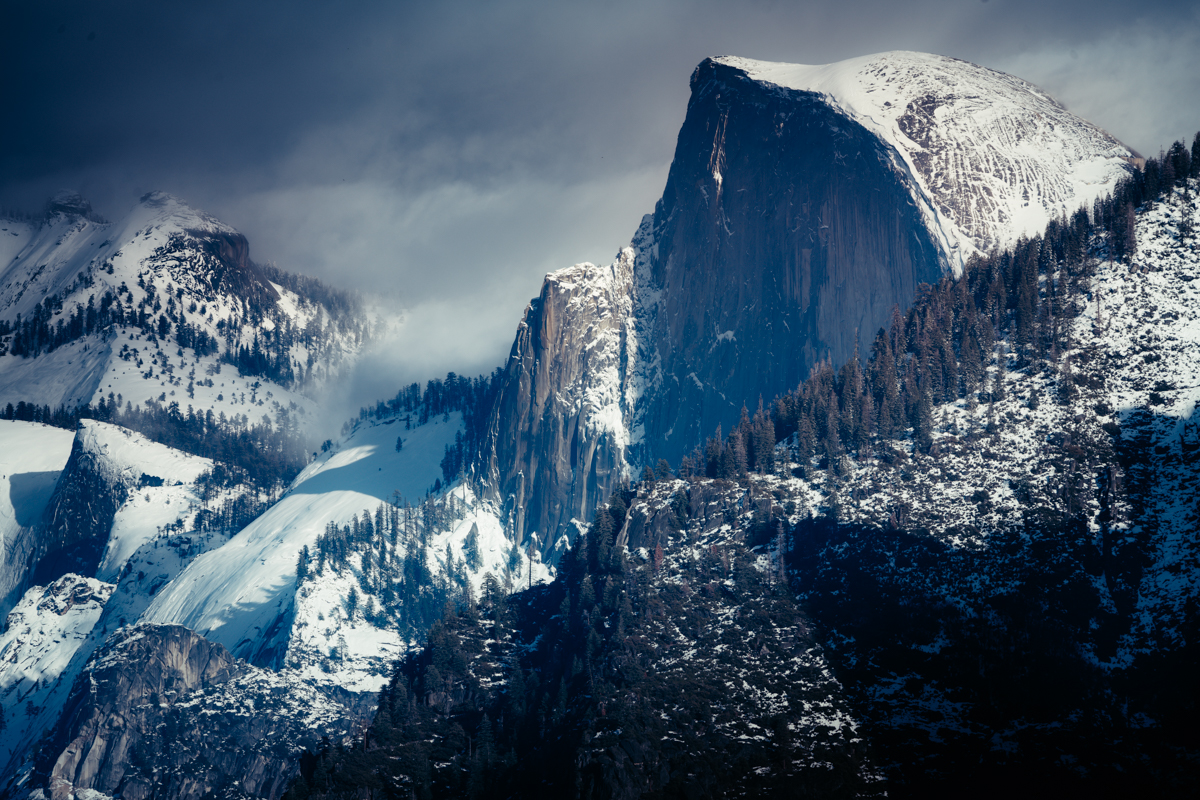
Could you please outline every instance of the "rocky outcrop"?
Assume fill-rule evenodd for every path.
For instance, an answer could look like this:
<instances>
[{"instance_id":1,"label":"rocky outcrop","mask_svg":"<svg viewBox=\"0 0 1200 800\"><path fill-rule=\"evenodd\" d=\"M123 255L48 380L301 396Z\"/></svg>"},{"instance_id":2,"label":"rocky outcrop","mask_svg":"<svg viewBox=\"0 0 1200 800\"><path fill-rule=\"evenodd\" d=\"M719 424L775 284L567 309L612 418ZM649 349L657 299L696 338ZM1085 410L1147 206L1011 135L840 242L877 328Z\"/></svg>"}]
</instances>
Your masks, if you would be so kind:
<instances>
[{"instance_id":1,"label":"rocky outcrop","mask_svg":"<svg viewBox=\"0 0 1200 800\"><path fill-rule=\"evenodd\" d=\"M0 777L9 775L12 762L20 762L22 755L42 732L54 724L74 682L92 650L90 636L113 594L114 586L97 579L67 574L49 585L31 587L6 617L0 633L0 708L6 723L0 727Z\"/></svg>"},{"instance_id":2,"label":"rocky outcrop","mask_svg":"<svg viewBox=\"0 0 1200 800\"><path fill-rule=\"evenodd\" d=\"M692 93L662 199L612 267L582 265L550 275L518 331L493 417L492 445L485 453L493 498L506 504L514 535L523 542L534 533L547 556L620 480L664 458L674 465L720 425L730 428L741 412L796 386L822 359L842 363L914 298L919 285L960 269L968 257L1040 232L1046 223L1105 193L1129 172L1129 149L1022 80L959 60L897 51L818 67L722 58L705 60L692 75Z\"/></svg>"},{"instance_id":3,"label":"rocky outcrop","mask_svg":"<svg viewBox=\"0 0 1200 800\"><path fill-rule=\"evenodd\" d=\"M140 476L114 469L95 442L96 423L83 422L77 431L70 456L47 508L44 529L32 581L39 584L49 583L66 574L95 575L117 512L126 501Z\"/></svg>"},{"instance_id":4,"label":"rocky outcrop","mask_svg":"<svg viewBox=\"0 0 1200 800\"><path fill-rule=\"evenodd\" d=\"M489 479L519 542L535 535L544 554L549 552L573 517L585 522L624 474L629 435L625 426L633 301L634 251L627 247L611 266L580 265L548 275L539 298L532 300L518 329L490 421L487 446Z\"/></svg>"},{"instance_id":5,"label":"rocky outcrop","mask_svg":"<svg viewBox=\"0 0 1200 800\"><path fill-rule=\"evenodd\" d=\"M830 357L838 364L851 356L859 333L869 339L887 320L893 307L910 303L920 282L934 282L943 272L941 255L924 223L897 155L886 143L812 93L786 91L749 79L744 72L708 59L692 75L692 96L664 194L654 213L653 249L647 262L653 287L661 291L650 328L651 345L662 361L660 382L639 410L646 432L642 461L664 457L674 463L720 424L733 425L743 404L751 407L797 385L819 360Z\"/></svg>"},{"instance_id":6,"label":"rocky outcrop","mask_svg":"<svg viewBox=\"0 0 1200 800\"><path fill-rule=\"evenodd\" d=\"M43 787L52 800L65 800L87 789L125 798L199 798L219 792L258 797L278 798L298 768L298 755L305 747L317 748L323 736L339 739L350 733L356 720L370 713L369 699L335 689L319 690L283 674L259 670L235 658L225 649L180 626L146 625L125 629L112 637L76 682L58 726L43 745L28 789Z\"/></svg>"},{"instance_id":7,"label":"rocky outcrop","mask_svg":"<svg viewBox=\"0 0 1200 800\"><path fill-rule=\"evenodd\" d=\"M744 404L753 407L798 384L820 359L844 360L852 353L859 330L869 336L886 321L894 305L908 305L921 281L935 281L943 270L940 253L923 222L897 157L881 140L810 93L780 91L749 79L742 71L709 60L699 67L692 79L693 92L662 200L612 267L582 265L550 275L519 328L493 417L489 475L520 542L535 534L545 553L571 532L571 519L586 521L616 482L662 457L674 463L720 424L732 425Z\"/></svg>"},{"instance_id":8,"label":"rocky outcrop","mask_svg":"<svg viewBox=\"0 0 1200 800\"><path fill-rule=\"evenodd\" d=\"M206 215L189 209L194 218L180 220L183 224L169 235L165 243L154 250L145 263L151 270L166 272L174 283L207 302L213 302L225 298L235 298L249 308L260 310L274 305L280 296L261 268L249 259L249 242L244 235ZM140 199L141 205L151 212L171 213L180 201L164 192L150 192Z\"/></svg>"},{"instance_id":9,"label":"rocky outcrop","mask_svg":"<svg viewBox=\"0 0 1200 800\"><path fill-rule=\"evenodd\" d=\"M101 223L105 222L102 218L94 214L91 204L77 192L68 190L63 190L54 195L47 203L44 215L48 218L56 214L72 217L79 217Z\"/></svg>"}]
</instances>

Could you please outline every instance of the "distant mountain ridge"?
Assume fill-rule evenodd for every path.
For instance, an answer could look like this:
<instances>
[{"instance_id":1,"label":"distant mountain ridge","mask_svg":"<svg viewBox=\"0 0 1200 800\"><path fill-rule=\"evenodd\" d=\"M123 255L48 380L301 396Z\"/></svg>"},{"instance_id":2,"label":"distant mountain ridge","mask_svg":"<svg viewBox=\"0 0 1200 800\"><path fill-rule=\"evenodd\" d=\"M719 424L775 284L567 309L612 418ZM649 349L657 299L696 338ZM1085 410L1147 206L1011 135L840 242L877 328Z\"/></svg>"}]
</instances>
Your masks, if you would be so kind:
<instances>
[{"instance_id":1,"label":"distant mountain ridge","mask_svg":"<svg viewBox=\"0 0 1200 800\"><path fill-rule=\"evenodd\" d=\"M252 380L236 381L238 390L251 389L252 405L264 405L250 385L257 376L275 385L279 398L264 409L278 415L278 406L306 414L316 408L305 393L338 373L344 362L351 362L370 327L361 312L346 302L330 302L331 295L313 282L289 280L289 276L250 261L248 240L233 228L167 194L153 191L144 197L119 223L100 222L77 194L60 195L50 202L44 221L0 221L0 404L28 401L54 408L94 404L111 393L134 405L175 402L219 413L259 418L229 381L217 377L224 362Z\"/></svg>"}]
</instances>

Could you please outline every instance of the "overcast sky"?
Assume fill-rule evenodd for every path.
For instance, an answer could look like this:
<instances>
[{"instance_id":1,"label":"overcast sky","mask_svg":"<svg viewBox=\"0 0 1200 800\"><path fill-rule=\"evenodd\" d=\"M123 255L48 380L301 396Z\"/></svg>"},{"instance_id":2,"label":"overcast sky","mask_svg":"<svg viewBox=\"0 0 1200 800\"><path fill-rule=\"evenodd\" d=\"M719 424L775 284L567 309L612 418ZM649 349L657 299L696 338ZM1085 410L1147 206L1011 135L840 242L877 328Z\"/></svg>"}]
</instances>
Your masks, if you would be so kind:
<instances>
[{"instance_id":1,"label":"overcast sky","mask_svg":"<svg viewBox=\"0 0 1200 800\"><path fill-rule=\"evenodd\" d=\"M454 370L477 374L502 362L526 301L538 292L543 273L581 261L609 261L660 195L688 98L688 77L703 57L726 54L814 65L896 48L940 53L1016 74L1048 90L1068 107L1147 155L1200 129L1200 4L1192 2L1065 2L1013 0L772 2L338 2L3 2L0 6L0 205L35 211L58 188L78 188L106 217L120 217L148 189L166 190L240 228L250 239L252 258L390 299L408 321L371 385L353 390L364 397L388 393L401 382Z\"/></svg>"}]
</instances>

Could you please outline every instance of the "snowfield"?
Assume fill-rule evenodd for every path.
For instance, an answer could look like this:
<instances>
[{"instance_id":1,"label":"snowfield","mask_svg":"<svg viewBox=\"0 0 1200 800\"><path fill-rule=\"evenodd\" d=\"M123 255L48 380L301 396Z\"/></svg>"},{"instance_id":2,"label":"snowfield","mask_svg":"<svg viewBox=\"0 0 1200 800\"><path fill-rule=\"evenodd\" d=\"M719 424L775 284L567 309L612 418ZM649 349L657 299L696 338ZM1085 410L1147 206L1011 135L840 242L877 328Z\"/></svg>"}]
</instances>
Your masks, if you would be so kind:
<instances>
[{"instance_id":1,"label":"snowfield","mask_svg":"<svg viewBox=\"0 0 1200 800\"><path fill-rule=\"evenodd\" d=\"M83 450L94 456L96 467L114 482L120 482L135 491L118 510L97 573L101 580L115 582L128 561L143 545L162 535L166 526L175 525L182 528L201 506L201 500L193 484L199 476L214 465L210 459L189 455L149 440L140 434L120 427L90 420L81 421L77 437Z\"/></svg>"},{"instance_id":2,"label":"snowfield","mask_svg":"<svg viewBox=\"0 0 1200 800\"><path fill-rule=\"evenodd\" d=\"M229 648L235 655L255 663L297 670L307 678L357 691L376 691L384 682L393 662L415 643L346 611L346 598L356 583L352 573L322 576L297 592L296 565L302 547L315 553L317 539L329 523L345 526L357 515L372 514L381 503L418 505L440 477L440 459L462 429L461 414L453 413L406 430L402 417L358 427L304 470L278 503L223 545L198 557L157 594L140 621L183 625ZM474 526L483 565L469 576L477 594L485 572L501 575L511 546L494 507L481 501L465 486L457 483L441 496L452 494L465 515L451 529L432 536L428 544L434 576L444 573L444 561L438 561L449 546L457 562L462 564L464 542ZM551 578L550 568L535 560L533 580L540 582ZM397 436L403 438L402 450L395 450ZM363 594L363 607L376 598Z\"/></svg>"}]
</instances>

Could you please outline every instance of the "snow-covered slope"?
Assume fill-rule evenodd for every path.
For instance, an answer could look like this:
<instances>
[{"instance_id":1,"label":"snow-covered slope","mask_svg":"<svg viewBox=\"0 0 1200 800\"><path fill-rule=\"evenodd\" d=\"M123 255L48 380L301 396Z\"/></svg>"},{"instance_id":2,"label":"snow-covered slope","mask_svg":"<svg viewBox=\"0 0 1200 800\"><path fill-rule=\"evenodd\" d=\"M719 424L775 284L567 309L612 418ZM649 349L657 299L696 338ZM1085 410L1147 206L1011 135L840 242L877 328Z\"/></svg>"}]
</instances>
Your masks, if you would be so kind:
<instances>
[{"instance_id":1,"label":"snow-covered slope","mask_svg":"<svg viewBox=\"0 0 1200 800\"><path fill-rule=\"evenodd\" d=\"M461 415L453 413L407 430L399 418L359 427L303 471L280 501L221 547L201 555L157 595L141 619L146 622L182 624L229 648L236 655L259 664L295 669L312 678L354 690L377 690L395 659L412 644L384 621L366 619L364 612L374 603L385 604L363 586L361 553L351 557L348 572L326 571L297 587L297 561L303 547L313 554L313 570L316 574L317 539L331 523L339 528L359 519L371 519L385 502L389 509L420 502L440 476L439 462L461 428ZM437 508L453 502L460 511L451 526L429 527L414 508L411 525L423 532L420 543L400 542L401 564L406 547L420 547L432 580L446 581L444 556L448 544L457 562L462 564L464 543L473 528L482 560L469 577L477 592L484 573L502 574L511 549L494 506L478 501L467 486L457 484L431 501ZM351 588L362 597L360 611L346 608ZM547 568L535 560L535 581L550 577ZM397 437L403 438L403 449L396 451ZM389 550L398 548L394 537Z\"/></svg>"},{"instance_id":2,"label":"snow-covered slope","mask_svg":"<svg viewBox=\"0 0 1200 800\"><path fill-rule=\"evenodd\" d=\"M1039 88L1019 78L953 58L905 51L893 51L817 66L769 62L724 56L715 61L742 70L752 80L819 95L829 105L877 135L893 149L914 181L912 190L952 267L958 271L972 253L1011 246L1019 237L1039 234L1049 222L1111 192L1117 181L1129 172L1132 152L1106 132L1076 116Z\"/></svg>"},{"instance_id":3,"label":"snow-covered slope","mask_svg":"<svg viewBox=\"0 0 1200 800\"><path fill-rule=\"evenodd\" d=\"M204 504L195 481L214 465L210 459L189 455L149 440L140 434L115 426L90 420L81 422L77 437L86 451L94 455L96 469L130 488L131 494L124 504L117 510L96 576L102 580L115 582L131 556L147 543L169 531L194 528L195 514Z\"/></svg>"},{"instance_id":4,"label":"snow-covered slope","mask_svg":"<svg viewBox=\"0 0 1200 800\"><path fill-rule=\"evenodd\" d=\"M82 663L76 657L78 649L87 639L114 587L97 579L68 574L46 587L31 587L8 616L0 640L0 708L3 712L5 724L0 732L0 776L13 753L54 723Z\"/></svg>"},{"instance_id":5,"label":"snow-covered slope","mask_svg":"<svg viewBox=\"0 0 1200 800\"><path fill-rule=\"evenodd\" d=\"M215 508L244 494L238 487L205 492L196 480L213 465L210 460L181 453L116 426L85 419L76 433L33 423L0 421L0 463L10 481L3 488L3 499L16 514L15 527L5 531L5 569L0 574L13 592L27 586L30 566L55 577L50 585L30 587L10 615L0 642L0 691L10 722L0 764L56 720L74 678L111 632L135 622L158 591L197 555L226 541L230 532L205 525L205 506ZM52 534L96 536L97 577L63 573L53 564L33 562L46 554ZM115 498L111 516L95 514L102 506L85 504L72 489ZM30 704L37 709L33 715L24 713ZM83 511L82 526L74 520Z\"/></svg>"},{"instance_id":6,"label":"snow-covered slope","mask_svg":"<svg viewBox=\"0 0 1200 800\"><path fill-rule=\"evenodd\" d=\"M36 548L32 530L42 523L46 508L71 451L72 432L36 423L0 420L0 613L5 613L15 603Z\"/></svg>"},{"instance_id":7,"label":"snow-covered slope","mask_svg":"<svg viewBox=\"0 0 1200 800\"><path fill-rule=\"evenodd\" d=\"M0 218L0 265L6 266L15 259L20 252L25 248L39 227L31 221Z\"/></svg>"},{"instance_id":8,"label":"snow-covered slope","mask_svg":"<svg viewBox=\"0 0 1200 800\"><path fill-rule=\"evenodd\" d=\"M1103 401L1114 410L1111 420L1120 426L1122 443L1142 451L1148 463L1134 466L1128 480L1144 486L1151 500L1126 532L1131 541L1145 536L1149 558L1138 586L1135 622L1114 658L1114 663L1132 663L1140 655L1186 647L1195 635L1196 610L1200 601L1200 312L1200 245L1194 236L1181 239L1179 222L1184 215L1190 217L1192 231L1200 227L1200 211L1195 202L1196 181L1189 193L1170 192L1163 202L1138 214L1136 228L1137 250L1132 267L1112 262L1101 263L1094 284L1095 296L1076 327L1082 345L1075 369L1104 380Z\"/></svg>"},{"instance_id":9,"label":"snow-covered slope","mask_svg":"<svg viewBox=\"0 0 1200 800\"><path fill-rule=\"evenodd\" d=\"M36 574L47 580L69 571L80 571L115 582L133 553L147 543L173 532L194 529L203 518L208 501L222 502L236 492L206 490L197 481L214 466L211 460L189 455L149 440L144 435L94 420L80 421L72 446L71 455L46 512L38 547Z\"/></svg>"},{"instance_id":10,"label":"snow-covered slope","mask_svg":"<svg viewBox=\"0 0 1200 800\"><path fill-rule=\"evenodd\" d=\"M119 223L105 223L79 211L87 202L53 202L42 224L4 222L0 234L0 321L14 327L14 333L0 337L0 404L24 400L56 408L119 398L121 404L147 405L150 400L258 421L264 413L314 413L313 389L353 361L361 344L354 331L343 330L320 303L274 283L250 261L247 240L233 228L167 194L148 193ZM219 355L245 347L253 353L257 346L278 351L292 379L284 386L260 376L239 377L237 367L220 363ZM41 334L22 334L17 319L39 321Z\"/></svg>"}]
</instances>

